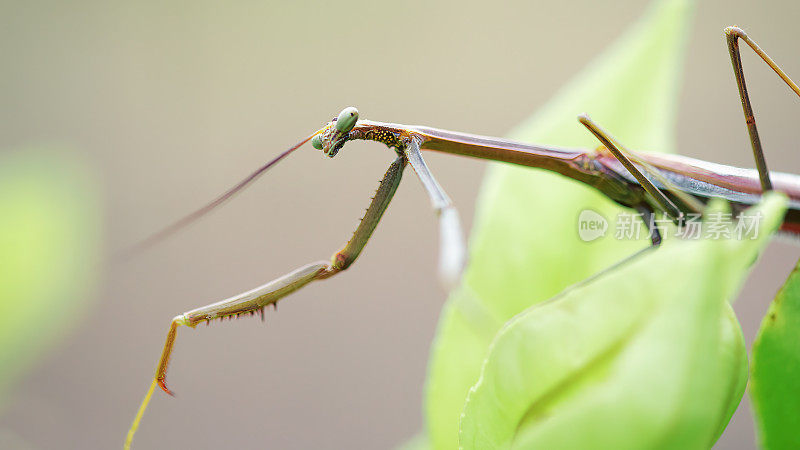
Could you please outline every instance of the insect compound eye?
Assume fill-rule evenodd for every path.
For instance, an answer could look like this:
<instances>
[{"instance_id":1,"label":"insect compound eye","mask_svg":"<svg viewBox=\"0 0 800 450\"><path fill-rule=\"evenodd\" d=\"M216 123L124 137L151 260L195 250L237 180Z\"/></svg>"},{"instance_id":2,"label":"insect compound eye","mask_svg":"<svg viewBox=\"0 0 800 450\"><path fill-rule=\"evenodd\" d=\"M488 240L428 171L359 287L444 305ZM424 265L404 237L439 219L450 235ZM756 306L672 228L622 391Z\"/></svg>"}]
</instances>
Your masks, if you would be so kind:
<instances>
[{"instance_id":1,"label":"insect compound eye","mask_svg":"<svg viewBox=\"0 0 800 450\"><path fill-rule=\"evenodd\" d=\"M323 145L321 135L317 134L317 135L313 137L311 141L311 145L316 149L318 150L322 150L323 149Z\"/></svg>"},{"instance_id":2,"label":"insect compound eye","mask_svg":"<svg viewBox=\"0 0 800 450\"><path fill-rule=\"evenodd\" d=\"M354 107L347 107L339 114L336 121L335 126L338 131L342 133L346 133L352 130L358 120L359 115L358 110Z\"/></svg>"}]
</instances>

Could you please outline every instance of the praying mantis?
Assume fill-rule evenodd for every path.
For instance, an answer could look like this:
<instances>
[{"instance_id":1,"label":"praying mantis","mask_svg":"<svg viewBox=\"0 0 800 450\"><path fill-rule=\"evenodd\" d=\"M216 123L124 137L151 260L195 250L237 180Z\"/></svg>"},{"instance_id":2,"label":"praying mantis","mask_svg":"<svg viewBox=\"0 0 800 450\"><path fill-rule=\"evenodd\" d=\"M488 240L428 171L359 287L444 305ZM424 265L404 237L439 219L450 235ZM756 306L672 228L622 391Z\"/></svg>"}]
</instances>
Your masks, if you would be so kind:
<instances>
[{"instance_id":1,"label":"praying mantis","mask_svg":"<svg viewBox=\"0 0 800 450\"><path fill-rule=\"evenodd\" d=\"M741 169L673 155L658 155L633 153L586 115L577 118L603 145L598 150L566 149L534 145L496 138L449 131L423 126L412 126L361 119L356 108L348 107L324 126L285 151L207 205L143 242L139 247L146 247L160 240L217 207L251 184L273 166L307 143L331 158L335 157L349 140L367 140L382 143L395 152L395 158L385 173L373 198L359 224L348 243L328 261L312 262L254 289L230 298L179 314L172 319L153 382L128 435L128 447L156 384L167 394L172 394L166 383L167 370L179 326L194 327L201 323L259 313L263 317L265 306L276 305L279 300L313 281L327 279L348 268L358 258L394 196L405 169L410 165L428 195L439 221L440 244L438 270L442 284L448 289L456 285L467 262L467 254L458 214L448 196L430 171L422 155L422 150L426 150L497 161L552 171L592 187L617 203L640 212L649 230L652 245L656 247L662 242L658 229L652 226L652 217L660 213L680 224L688 213L701 213L708 200L718 197L729 201L735 213L758 202L764 192L771 190L783 191L789 198L789 207L780 230L788 234L800 236L800 176L768 171L746 85L740 56L739 41L745 42L800 97L800 88L741 28L727 27L725 33L757 169Z\"/></svg>"}]
</instances>

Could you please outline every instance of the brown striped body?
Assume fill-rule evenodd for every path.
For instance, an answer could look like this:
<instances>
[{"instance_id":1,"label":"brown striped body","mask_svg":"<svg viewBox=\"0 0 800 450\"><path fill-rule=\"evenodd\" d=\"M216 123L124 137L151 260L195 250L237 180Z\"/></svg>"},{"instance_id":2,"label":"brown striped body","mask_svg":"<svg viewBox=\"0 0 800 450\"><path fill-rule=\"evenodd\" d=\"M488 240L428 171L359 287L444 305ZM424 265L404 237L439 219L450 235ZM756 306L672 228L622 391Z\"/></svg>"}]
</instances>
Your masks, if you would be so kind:
<instances>
[{"instance_id":1,"label":"brown striped body","mask_svg":"<svg viewBox=\"0 0 800 450\"><path fill-rule=\"evenodd\" d=\"M420 126L409 126L363 120L356 125L348 139L363 139L381 142L390 147L400 147L413 135L423 139L422 149L497 161L549 170L589 185L620 204L633 208L648 206L653 209L651 201L634 177L608 152L602 150L563 149L524 143L506 139L455 132ZM638 157L659 170L672 186L695 197L704 203L715 197L729 200L735 213L758 202L762 193L757 171L708 162L677 155L665 154L637 153ZM781 227L782 231L800 237L800 175L771 172L774 189L789 196L789 207ZM654 181L676 204L683 205L665 187Z\"/></svg>"}]
</instances>

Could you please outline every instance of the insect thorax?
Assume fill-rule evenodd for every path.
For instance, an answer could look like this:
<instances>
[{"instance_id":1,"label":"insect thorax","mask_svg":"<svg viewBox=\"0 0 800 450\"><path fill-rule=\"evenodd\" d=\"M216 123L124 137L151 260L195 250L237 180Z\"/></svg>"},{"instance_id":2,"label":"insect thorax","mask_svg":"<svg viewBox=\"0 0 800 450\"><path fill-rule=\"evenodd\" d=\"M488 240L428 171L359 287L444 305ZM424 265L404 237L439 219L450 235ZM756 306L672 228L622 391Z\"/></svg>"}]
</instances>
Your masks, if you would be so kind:
<instances>
[{"instance_id":1,"label":"insect thorax","mask_svg":"<svg viewBox=\"0 0 800 450\"><path fill-rule=\"evenodd\" d=\"M403 150L406 146L410 137L399 131L387 127L377 126L370 126L367 128L356 128L350 132L349 138L356 140L368 140L382 143L387 146L399 150Z\"/></svg>"}]
</instances>

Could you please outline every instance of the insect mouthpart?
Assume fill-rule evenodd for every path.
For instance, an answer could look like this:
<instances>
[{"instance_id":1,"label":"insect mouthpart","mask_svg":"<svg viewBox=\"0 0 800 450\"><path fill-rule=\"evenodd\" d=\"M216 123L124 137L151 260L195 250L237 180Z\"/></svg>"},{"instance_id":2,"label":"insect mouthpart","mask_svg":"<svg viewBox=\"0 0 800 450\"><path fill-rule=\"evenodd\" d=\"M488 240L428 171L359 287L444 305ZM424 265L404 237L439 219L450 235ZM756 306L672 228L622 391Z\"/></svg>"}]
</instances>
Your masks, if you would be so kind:
<instances>
[{"instance_id":1,"label":"insect mouthpart","mask_svg":"<svg viewBox=\"0 0 800 450\"><path fill-rule=\"evenodd\" d=\"M327 156L330 157L334 157L347 141L349 138L349 132L342 133L335 129L331 122L330 124L321 132L311 139L311 144L315 149L320 150Z\"/></svg>"},{"instance_id":2,"label":"insect mouthpart","mask_svg":"<svg viewBox=\"0 0 800 450\"><path fill-rule=\"evenodd\" d=\"M358 120L359 115L358 110L354 107L347 107L325 127L323 131L312 138L311 143L314 148L322 151L329 157L333 158L348 140L350 131L354 128Z\"/></svg>"},{"instance_id":3,"label":"insect mouthpart","mask_svg":"<svg viewBox=\"0 0 800 450\"><path fill-rule=\"evenodd\" d=\"M333 142L332 142L326 154L328 157L332 158L335 156L348 140L346 133L342 136L336 136L340 138Z\"/></svg>"}]
</instances>

